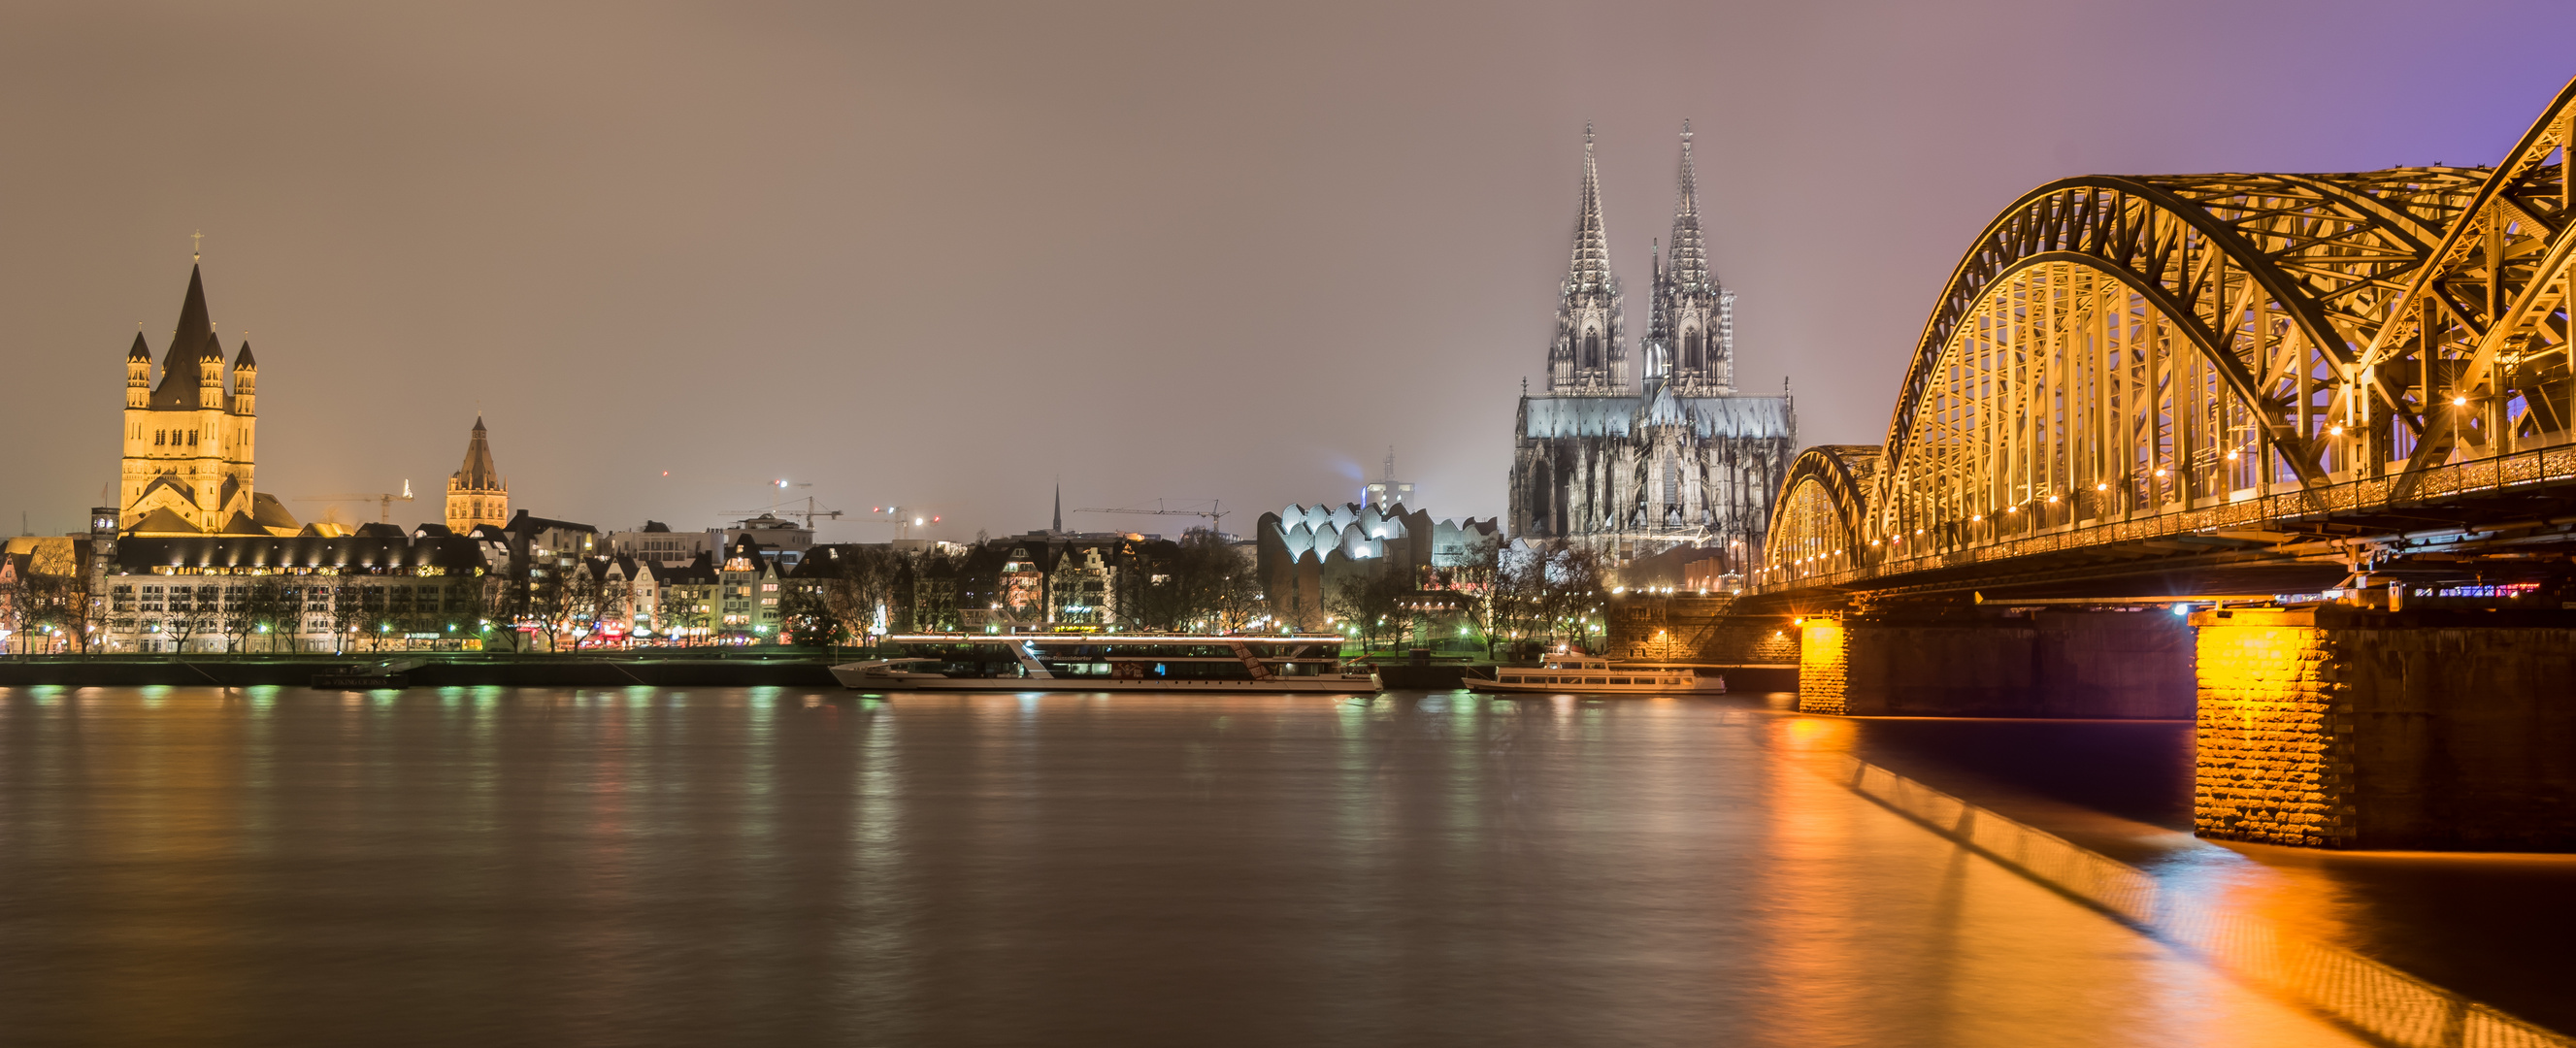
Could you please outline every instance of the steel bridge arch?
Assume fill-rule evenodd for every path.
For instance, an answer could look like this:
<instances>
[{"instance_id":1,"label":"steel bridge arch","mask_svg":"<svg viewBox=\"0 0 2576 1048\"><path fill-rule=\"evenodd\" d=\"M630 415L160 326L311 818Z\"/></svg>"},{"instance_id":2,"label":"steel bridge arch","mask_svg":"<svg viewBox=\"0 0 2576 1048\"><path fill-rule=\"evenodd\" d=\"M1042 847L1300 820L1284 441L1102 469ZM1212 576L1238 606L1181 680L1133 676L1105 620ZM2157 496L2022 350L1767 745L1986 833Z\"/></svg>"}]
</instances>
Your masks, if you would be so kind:
<instances>
[{"instance_id":1,"label":"steel bridge arch","mask_svg":"<svg viewBox=\"0 0 2576 1048\"><path fill-rule=\"evenodd\" d=\"M2568 84L2495 167L2419 167L2355 173L2090 176L2049 183L2024 194L1983 229L1953 272L1919 337L1876 460L1829 455L1784 484L1773 524L1798 541L1770 544L1761 586L1826 584L2103 543L2133 543L2230 527L2260 535L2290 519L2378 513L2465 493L2576 479L2576 82Z\"/></svg>"},{"instance_id":2,"label":"steel bridge arch","mask_svg":"<svg viewBox=\"0 0 2576 1048\"><path fill-rule=\"evenodd\" d=\"M2347 366L2386 319L2374 299L2401 291L2399 281L2422 269L2442 231L2451 227L2486 170L2478 168L2402 168L2348 175L2088 176L2055 181L2028 192L1990 223L1956 268L1920 338L1889 427L1888 454L1901 460L1925 383L1960 323L1997 282L2049 255L2089 263L2143 291L2154 289L2175 313L2202 321L2189 332L2205 352L2235 357L2219 362L2241 395L2254 396L2256 380L2234 333L2220 337L2226 275L2194 273L2195 256L2220 258L2253 279L2310 342ZM2205 239L2205 249L2153 226L2167 216ZM2286 211L2301 202L2312 217ZM2321 228L2297 229L2302 216Z\"/></svg>"},{"instance_id":3,"label":"steel bridge arch","mask_svg":"<svg viewBox=\"0 0 2576 1048\"><path fill-rule=\"evenodd\" d=\"M1851 556L1867 557L1865 542L1920 536L1940 544L1973 539L1962 526L2040 498L2067 515L2078 509L2062 502L2090 482L2089 510L2098 517L2116 481L2124 503L2192 497L2221 486L2211 478L2177 476L2174 484L2146 483L2134 448L2115 466L2100 447L2059 447L2055 441L2089 405L2074 404L2072 388L2051 391L2055 404L2017 404L2006 428L2050 433L2019 459L2093 457L2084 467L2061 461L2027 486L2029 498L1962 499L1953 490L1943 533L1913 496L1923 480L1924 413L1963 339L1981 337L1977 325L1994 322L1998 307L2027 312L2030 330L2055 330L2063 318L2039 319L2079 270L2097 313L2118 314L2071 365L2100 393L2099 411L2123 415L2095 424L2097 445L2115 428L2144 430L2128 442L2164 445L2144 462L2197 450L2173 447L2202 405L2184 400L2179 371L2159 375L2151 356L2131 344L2140 317L2170 353L2187 345L2235 415L2251 424L2253 463L2290 486L2321 484L2332 463L2319 439L2348 399L2355 358L2383 324L2387 304L2424 263L2484 175L2477 168L2410 168L2346 175L2087 176L2048 183L2025 194L1988 224L1955 269L1922 333L1892 414L1877 481L1866 493ZM2025 351L2023 331L2000 343L2014 362L1986 385L2030 386L2022 371L2045 372ZM2213 448L2224 424L2212 421L2200 444ZM1969 456L1969 462L1991 466L1993 454ZM2248 472L2229 454L2227 472Z\"/></svg>"},{"instance_id":4,"label":"steel bridge arch","mask_svg":"<svg viewBox=\"0 0 2576 1048\"><path fill-rule=\"evenodd\" d=\"M1822 445L1804 449L1785 475L1764 548L1765 559L1795 565L1814 565L1819 571L1848 566L1866 526L1869 486L1882 455L1880 446Z\"/></svg>"},{"instance_id":5,"label":"steel bridge arch","mask_svg":"<svg viewBox=\"0 0 2576 1048\"><path fill-rule=\"evenodd\" d=\"M2493 457L2564 442L2576 429L2576 350L2571 350L2571 269L2576 263L2576 122L2576 81L2569 82L2493 170L2417 272L2358 361L2393 424L2406 426L2412 447L2391 449L2404 460L2394 498L2410 498L2433 466L2457 459Z\"/></svg>"}]
</instances>

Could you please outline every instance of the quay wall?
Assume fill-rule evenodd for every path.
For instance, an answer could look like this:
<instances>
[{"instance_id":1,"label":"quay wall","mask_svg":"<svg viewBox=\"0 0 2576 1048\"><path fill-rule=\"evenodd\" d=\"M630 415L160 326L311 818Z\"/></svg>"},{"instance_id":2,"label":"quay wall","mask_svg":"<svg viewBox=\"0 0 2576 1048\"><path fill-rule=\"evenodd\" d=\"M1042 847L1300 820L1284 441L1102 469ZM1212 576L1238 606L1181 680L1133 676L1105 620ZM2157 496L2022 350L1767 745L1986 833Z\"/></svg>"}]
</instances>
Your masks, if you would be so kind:
<instances>
[{"instance_id":1,"label":"quay wall","mask_svg":"<svg viewBox=\"0 0 2576 1048\"><path fill-rule=\"evenodd\" d=\"M1789 616L1737 614L1730 595L1662 594L1626 594L1613 598L1607 613L1602 654L1612 659L1679 663L1723 667L1732 691L1794 690L1800 661L1800 636Z\"/></svg>"},{"instance_id":2,"label":"quay wall","mask_svg":"<svg viewBox=\"0 0 2576 1048\"><path fill-rule=\"evenodd\" d=\"M587 687L601 686L720 687L742 686L839 687L828 671L829 660L819 656L709 659L561 657L535 656L517 658L427 661L402 675L414 687L470 686ZM0 660L0 687L55 686L86 687L135 686L307 686L316 674L402 655L286 658L236 657L100 657L58 656Z\"/></svg>"}]
</instances>

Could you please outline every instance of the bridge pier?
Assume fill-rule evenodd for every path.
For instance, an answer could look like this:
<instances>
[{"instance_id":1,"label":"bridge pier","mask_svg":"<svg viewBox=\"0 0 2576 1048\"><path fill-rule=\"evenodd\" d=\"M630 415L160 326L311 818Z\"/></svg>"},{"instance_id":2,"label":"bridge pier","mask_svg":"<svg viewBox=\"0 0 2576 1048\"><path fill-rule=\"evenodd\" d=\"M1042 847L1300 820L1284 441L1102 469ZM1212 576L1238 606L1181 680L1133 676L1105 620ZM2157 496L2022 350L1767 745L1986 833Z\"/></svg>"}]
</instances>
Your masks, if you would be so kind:
<instances>
[{"instance_id":1,"label":"bridge pier","mask_svg":"<svg viewBox=\"0 0 2576 1048\"><path fill-rule=\"evenodd\" d=\"M2197 611L2198 713L2197 832L2204 837L2319 847L2383 849L2576 850L2576 635L2576 615L2521 611L2385 612L2332 607Z\"/></svg>"},{"instance_id":2,"label":"bridge pier","mask_svg":"<svg viewBox=\"0 0 2576 1048\"><path fill-rule=\"evenodd\" d=\"M1853 615L1838 619L1808 619L1801 625L1799 702L1801 711L1862 716L1949 716L2082 718L2187 718L2193 714L2192 634L2185 620L2159 610L2143 611L2040 611L2017 615L2000 611L1974 616Z\"/></svg>"}]
</instances>

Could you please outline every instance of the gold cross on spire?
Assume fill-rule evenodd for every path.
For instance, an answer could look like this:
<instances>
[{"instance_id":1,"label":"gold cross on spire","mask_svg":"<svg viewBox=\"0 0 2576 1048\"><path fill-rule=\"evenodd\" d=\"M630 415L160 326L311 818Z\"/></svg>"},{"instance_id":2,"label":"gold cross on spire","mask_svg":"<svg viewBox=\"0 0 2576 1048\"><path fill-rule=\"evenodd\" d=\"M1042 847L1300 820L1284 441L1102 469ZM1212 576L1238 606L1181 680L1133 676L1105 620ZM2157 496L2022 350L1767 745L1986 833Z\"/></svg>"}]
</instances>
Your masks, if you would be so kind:
<instances>
[{"instance_id":1,"label":"gold cross on spire","mask_svg":"<svg viewBox=\"0 0 2576 1048\"><path fill-rule=\"evenodd\" d=\"M202 231L192 233L192 261L200 261L202 256Z\"/></svg>"}]
</instances>

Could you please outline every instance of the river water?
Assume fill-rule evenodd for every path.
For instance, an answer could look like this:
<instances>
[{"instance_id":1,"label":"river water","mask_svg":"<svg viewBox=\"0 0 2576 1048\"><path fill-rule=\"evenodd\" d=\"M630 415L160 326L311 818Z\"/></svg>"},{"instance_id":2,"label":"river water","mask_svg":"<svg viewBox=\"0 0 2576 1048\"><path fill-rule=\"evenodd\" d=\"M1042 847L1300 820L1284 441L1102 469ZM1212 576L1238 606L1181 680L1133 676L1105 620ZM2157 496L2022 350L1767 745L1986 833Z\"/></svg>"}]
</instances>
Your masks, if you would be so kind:
<instances>
[{"instance_id":1,"label":"river water","mask_svg":"<svg viewBox=\"0 0 2576 1048\"><path fill-rule=\"evenodd\" d=\"M430 689L354 696L297 689L0 689L0 1044L1664 1045L2343 1044L2343 1035L1954 846L1814 773L1815 752L1852 746L1922 763L1956 748L1776 712L1760 697L1678 700L1489 699L1448 693L1337 697L1086 695L869 698L786 689ZM2117 800L2088 805L1998 773L1976 787L2163 863L2202 861ZM2239 873L2201 876L2215 891L2272 889Z\"/></svg>"}]
</instances>

